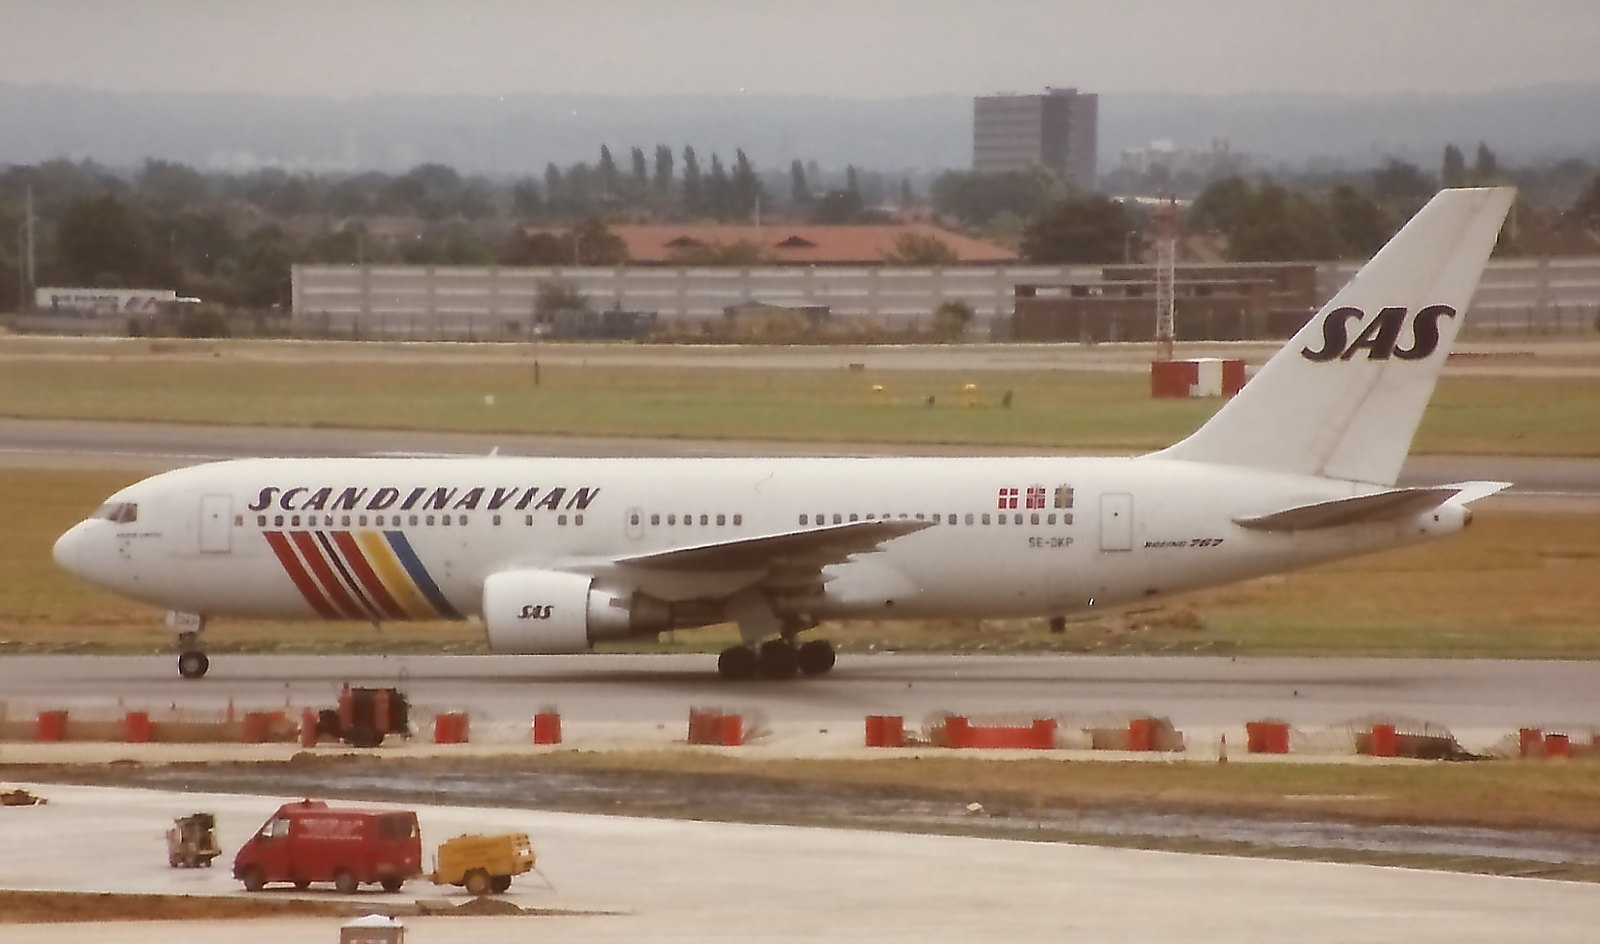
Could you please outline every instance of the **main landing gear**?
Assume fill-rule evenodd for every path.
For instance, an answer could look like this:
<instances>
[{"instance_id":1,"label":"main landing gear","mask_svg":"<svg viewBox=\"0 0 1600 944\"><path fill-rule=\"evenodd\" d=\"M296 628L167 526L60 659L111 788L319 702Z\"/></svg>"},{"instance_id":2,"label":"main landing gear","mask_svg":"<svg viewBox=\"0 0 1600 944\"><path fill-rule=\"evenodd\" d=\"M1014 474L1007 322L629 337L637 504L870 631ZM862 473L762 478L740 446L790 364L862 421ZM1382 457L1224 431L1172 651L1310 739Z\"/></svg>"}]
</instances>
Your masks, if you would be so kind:
<instances>
[{"instance_id":1,"label":"main landing gear","mask_svg":"<svg viewBox=\"0 0 1600 944\"><path fill-rule=\"evenodd\" d=\"M832 643L826 640L812 640L797 646L789 638L770 639L754 649L747 645L733 646L723 651L718 658L718 673L725 679L737 681L750 679L758 675L763 678L777 680L794 678L797 674L820 675L832 669L837 658Z\"/></svg>"}]
</instances>

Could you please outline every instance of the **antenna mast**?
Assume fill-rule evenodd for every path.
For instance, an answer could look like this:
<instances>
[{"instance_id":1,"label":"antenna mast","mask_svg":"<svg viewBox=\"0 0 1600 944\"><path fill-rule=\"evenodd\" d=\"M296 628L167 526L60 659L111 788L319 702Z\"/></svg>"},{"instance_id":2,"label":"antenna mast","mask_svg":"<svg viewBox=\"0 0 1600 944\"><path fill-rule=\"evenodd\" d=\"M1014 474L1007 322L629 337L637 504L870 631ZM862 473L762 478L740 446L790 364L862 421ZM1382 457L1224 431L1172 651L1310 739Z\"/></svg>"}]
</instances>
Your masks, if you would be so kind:
<instances>
[{"instance_id":1,"label":"antenna mast","mask_svg":"<svg viewBox=\"0 0 1600 944\"><path fill-rule=\"evenodd\" d=\"M1157 254L1155 271L1156 291L1156 361L1171 361L1174 354L1174 310L1177 213L1175 198L1169 197L1156 209L1155 228Z\"/></svg>"}]
</instances>

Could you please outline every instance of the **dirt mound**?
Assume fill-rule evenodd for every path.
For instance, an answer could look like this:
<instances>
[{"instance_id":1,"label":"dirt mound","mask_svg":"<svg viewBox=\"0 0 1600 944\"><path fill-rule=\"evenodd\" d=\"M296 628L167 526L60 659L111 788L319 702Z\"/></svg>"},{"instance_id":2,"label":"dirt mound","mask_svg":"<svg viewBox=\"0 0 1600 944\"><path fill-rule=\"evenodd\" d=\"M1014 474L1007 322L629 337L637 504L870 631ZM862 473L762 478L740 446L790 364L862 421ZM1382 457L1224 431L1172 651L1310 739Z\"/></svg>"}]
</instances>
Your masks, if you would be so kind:
<instances>
[{"instance_id":1,"label":"dirt mound","mask_svg":"<svg viewBox=\"0 0 1600 944\"><path fill-rule=\"evenodd\" d=\"M12 891L0 891L0 923L41 923L103 921L234 919L285 917L347 916L353 913L348 903L307 901L302 899L268 900L251 898Z\"/></svg>"}]
</instances>

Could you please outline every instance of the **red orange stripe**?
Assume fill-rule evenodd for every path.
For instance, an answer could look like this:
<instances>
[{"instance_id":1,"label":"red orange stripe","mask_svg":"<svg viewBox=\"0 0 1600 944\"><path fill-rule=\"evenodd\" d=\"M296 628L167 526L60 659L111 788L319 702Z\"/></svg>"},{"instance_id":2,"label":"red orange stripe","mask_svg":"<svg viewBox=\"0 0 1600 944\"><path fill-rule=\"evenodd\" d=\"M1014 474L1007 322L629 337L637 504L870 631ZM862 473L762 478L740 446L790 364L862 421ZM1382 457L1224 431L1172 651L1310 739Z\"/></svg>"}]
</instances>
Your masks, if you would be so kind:
<instances>
[{"instance_id":1,"label":"red orange stripe","mask_svg":"<svg viewBox=\"0 0 1600 944\"><path fill-rule=\"evenodd\" d=\"M268 531L265 536L281 565L301 594L317 613L325 619L339 619L339 614L318 588L316 582L301 564L284 532Z\"/></svg>"},{"instance_id":2,"label":"red orange stripe","mask_svg":"<svg viewBox=\"0 0 1600 944\"><path fill-rule=\"evenodd\" d=\"M338 611L350 619L363 619L367 615L359 604L351 597L343 584L327 563L310 532L292 532L292 539L306 564Z\"/></svg>"}]
</instances>

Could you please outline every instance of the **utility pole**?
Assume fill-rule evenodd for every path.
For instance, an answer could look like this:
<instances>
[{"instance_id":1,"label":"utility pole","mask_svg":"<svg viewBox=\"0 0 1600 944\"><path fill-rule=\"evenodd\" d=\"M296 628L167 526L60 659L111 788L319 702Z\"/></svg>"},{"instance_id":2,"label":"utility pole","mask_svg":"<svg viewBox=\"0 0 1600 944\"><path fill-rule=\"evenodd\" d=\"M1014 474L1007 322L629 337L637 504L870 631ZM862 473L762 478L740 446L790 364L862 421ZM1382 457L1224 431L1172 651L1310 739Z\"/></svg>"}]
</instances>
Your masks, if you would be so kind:
<instances>
[{"instance_id":1,"label":"utility pole","mask_svg":"<svg viewBox=\"0 0 1600 944\"><path fill-rule=\"evenodd\" d=\"M1155 221L1157 257L1156 264L1156 361L1172 361L1174 350L1175 265L1177 227L1175 198L1170 198L1157 209Z\"/></svg>"},{"instance_id":2,"label":"utility pole","mask_svg":"<svg viewBox=\"0 0 1600 944\"><path fill-rule=\"evenodd\" d=\"M19 314L29 308L28 301L35 283L35 243L32 184L25 189L25 218L24 222L25 242L19 281L19 292L21 299Z\"/></svg>"}]
</instances>

